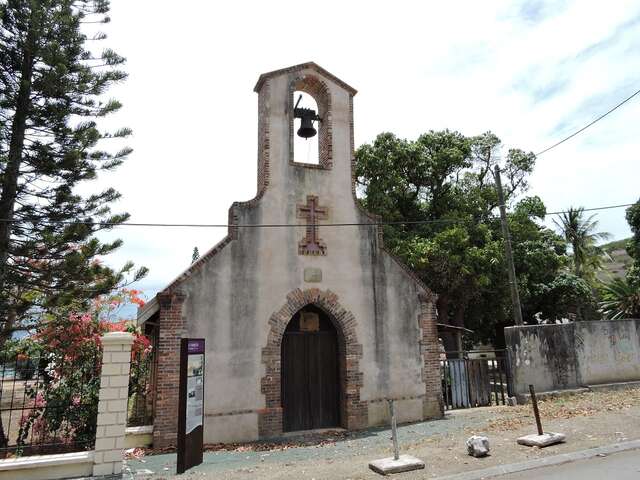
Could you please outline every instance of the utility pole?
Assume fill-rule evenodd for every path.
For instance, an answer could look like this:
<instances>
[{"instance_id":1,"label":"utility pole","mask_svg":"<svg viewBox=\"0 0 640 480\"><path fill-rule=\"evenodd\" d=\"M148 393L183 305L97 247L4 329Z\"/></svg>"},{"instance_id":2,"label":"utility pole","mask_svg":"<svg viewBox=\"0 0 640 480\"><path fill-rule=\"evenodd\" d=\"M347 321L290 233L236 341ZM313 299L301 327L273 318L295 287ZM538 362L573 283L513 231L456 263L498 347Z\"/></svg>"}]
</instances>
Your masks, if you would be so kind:
<instances>
[{"instance_id":1,"label":"utility pole","mask_svg":"<svg viewBox=\"0 0 640 480\"><path fill-rule=\"evenodd\" d=\"M498 193L500 214L505 247L505 253L507 264L512 303L515 322L517 326L523 325L521 307L515 271L510 234L507 221L504 195L502 187L500 169L497 164L495 167L495 177L497 193Z\"/></svg>"}]
</instances>

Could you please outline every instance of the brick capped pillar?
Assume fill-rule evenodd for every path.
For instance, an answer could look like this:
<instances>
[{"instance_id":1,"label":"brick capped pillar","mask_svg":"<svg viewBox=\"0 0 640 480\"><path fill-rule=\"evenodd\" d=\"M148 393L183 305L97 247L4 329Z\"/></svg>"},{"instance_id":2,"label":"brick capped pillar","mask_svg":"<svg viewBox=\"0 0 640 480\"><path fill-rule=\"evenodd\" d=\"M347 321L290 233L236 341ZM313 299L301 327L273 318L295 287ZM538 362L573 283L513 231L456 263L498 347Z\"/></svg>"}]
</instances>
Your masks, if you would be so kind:
<instances>
[{"instance_id":1,"label":"brick capped pillar","mask_svg":"<svg viewBox=\"0 0 640 480\"><path fill-rule=\"evenodd\" d=\"M437 316L435 299L433 295L427 296L422 295L420 299L421 310L420 317L420 324L422 331L422 339L421 344L424 364L423 365L423 378L426 388L423 406L423 415L425 419L434 418L441 418L444 414L444 406L442 398L442 389L440 373L440 356L436 320Z\"/></svg>"},{"instance_id":2,"label":"brick capped pillar","mask_svg":"<svg viewBox=\"0 0 640 480\"><path fill-rule=\"evenodd\" d=\"M112 332L104 335L101 339L103 350L102 364L94 458L93 476L105 476L120 475L122 470L122 452L124 445L127 416L128 389L131 354L131 347L134 339L132 334L125 332Z\"/></svg>"},{"instance_id":3,"label":"brick capped pillar","mask_svg":"<svg viewBox=\"0 0 640 480\"><path fill-rule=\"evenodd\" d=\"M185 333L185 325L182 313L182 308L185 297L182 293L175 292L157 294L159 306L157 364L157 370L156 399L154 416L153 447L160 448L175 445L177 441L178 415L179 367L180 355L180 340Z\"/></svg>"}]
</instances>

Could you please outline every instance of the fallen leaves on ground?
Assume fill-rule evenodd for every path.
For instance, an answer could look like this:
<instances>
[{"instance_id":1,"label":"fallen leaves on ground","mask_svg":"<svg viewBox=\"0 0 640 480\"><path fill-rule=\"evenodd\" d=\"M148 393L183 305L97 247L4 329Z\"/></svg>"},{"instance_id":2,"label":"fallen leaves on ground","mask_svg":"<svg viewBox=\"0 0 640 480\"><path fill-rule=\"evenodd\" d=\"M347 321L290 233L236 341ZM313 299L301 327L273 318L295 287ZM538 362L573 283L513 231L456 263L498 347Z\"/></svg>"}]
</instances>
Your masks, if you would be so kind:
<instances>
[{"instance_id":1,"label":"fallen leaves on ground","mask_svg":"<svg viewBox=\"0 0 640 480\"><path fill-rule=\"evenodd\" d=\"M558 419L569 419L575 417L593 416L604 411L617 411L630 408L635 405L640 405L640 388L613 391L590 392L542 400L538 402L541 420ZM498 413L499 417L488 420L487 427L488 431L514 430L533 423L534 417L531 404L527 404L514 407L506 407Z\"/></svg>"},{"instance_id":2,"label":"fallen leaves on ground","mask_svg":"<svg viewBox=\"0 0 640 480\"><path fill-rule=\"evenodd\" d=\"M343 431L333 431L329 432L313 434L281 440L274 442L269 442L229 443L206 444L204 447L205 451L221 451L244 452L280 451L295 448L312 446L317 447L321 447L334 444L338 441L344 440L350 436L349 432Z\"/></svg>"},{"instance_id":3,"label":"fallen leaves on ground","mask_svg":"<svg viewBox=\"0 0 640 480\"><path fill-rule=\"evenodd\" d=\"M346 431L328 431L297 436L290 439L282 439L277 441L269 442L262 441L238 443L226 443L204 444L204 451L211 452L218 452L222 451L231 452L262 452L281 451L293 448L306 447L321 447L333 445L354 435ZM169 453L174 453L176 450L175 445L157 449L149 448L136 449L139 458L145 455L153 455Z\"/></svg>"}]
</instances>

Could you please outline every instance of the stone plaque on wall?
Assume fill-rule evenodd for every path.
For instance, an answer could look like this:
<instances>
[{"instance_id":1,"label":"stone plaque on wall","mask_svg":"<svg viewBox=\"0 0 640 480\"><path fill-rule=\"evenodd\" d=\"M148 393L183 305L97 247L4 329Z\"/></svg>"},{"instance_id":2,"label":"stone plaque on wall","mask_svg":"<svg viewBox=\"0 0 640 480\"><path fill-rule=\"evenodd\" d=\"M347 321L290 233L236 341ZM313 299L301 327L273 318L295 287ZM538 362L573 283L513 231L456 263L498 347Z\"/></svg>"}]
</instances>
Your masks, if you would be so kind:
<instances>
[{"instance_id":1,"label":"stone plaque on wall","mask_svg":"<svg viewBox=\"0 0 640 480\"><path fill-rule=\"evenodd\" d=\"M309 267L304 269L304 281L311 283L317 283L322 281L322 270L319 268Z\"/></svg>"}]
</instances>

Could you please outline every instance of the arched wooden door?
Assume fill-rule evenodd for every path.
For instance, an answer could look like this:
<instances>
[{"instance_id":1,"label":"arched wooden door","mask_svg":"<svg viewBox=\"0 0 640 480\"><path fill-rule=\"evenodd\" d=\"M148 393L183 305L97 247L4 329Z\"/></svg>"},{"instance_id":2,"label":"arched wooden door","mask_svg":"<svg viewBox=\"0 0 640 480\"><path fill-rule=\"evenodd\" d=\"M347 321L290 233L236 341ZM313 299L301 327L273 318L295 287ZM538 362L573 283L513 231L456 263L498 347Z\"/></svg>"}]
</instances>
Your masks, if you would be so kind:
<instances>
[{"instance_id":1,"label":"arched wooden door","mask_svg":"<svg viewBox=\"0 0 640 480\"><path fill-rule=\"evenodd\" d=\"M285 432L340 426L340 414L339 401L340 395L338 345L337 331L331 321L324 312L314 306L307 306L294 315L285 330L281 349L283 428Z\"/></svg>"}]
</instances>

